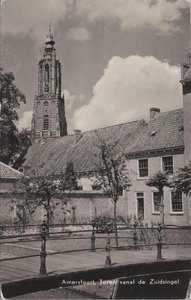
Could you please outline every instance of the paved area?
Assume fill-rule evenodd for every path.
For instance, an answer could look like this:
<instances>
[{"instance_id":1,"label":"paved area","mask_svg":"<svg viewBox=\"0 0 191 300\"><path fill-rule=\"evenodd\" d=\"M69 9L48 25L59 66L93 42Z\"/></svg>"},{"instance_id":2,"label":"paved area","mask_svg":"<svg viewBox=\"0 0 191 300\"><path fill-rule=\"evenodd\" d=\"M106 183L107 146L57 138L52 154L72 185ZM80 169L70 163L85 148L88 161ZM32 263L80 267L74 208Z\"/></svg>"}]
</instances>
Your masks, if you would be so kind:
<instances>
[{"instance_id":1,"label":"paved area","mask_svg":"<svg viewBox=\"0 0 191 300\"><path fill-rule=\"evenodd\" d=\"M80 252L76 252L61 254L55 254L51 255L51 248L49 253L50 253L47 257L47 272L50 274L54 274L58 272L66 272L74 270L86 269L104 266L105 260L106 251L100 251L92 252L88 251ZM40 258L38 255L37 257L23 258L14 260L0 261L0 283L20 279L31 277L38 276L39 272L40 264ZM152 261L156 260L156 250L117 250L111 252L111 258L113 264L118 264L144 262ZM163 249L162 253L164 259L172 259L191 258L191 248L183 248L179 248ZM28 251L31 246L31 250L36 250L36 245L29 244L31 245L26 245Z\"/></svg>"}]
</instances>

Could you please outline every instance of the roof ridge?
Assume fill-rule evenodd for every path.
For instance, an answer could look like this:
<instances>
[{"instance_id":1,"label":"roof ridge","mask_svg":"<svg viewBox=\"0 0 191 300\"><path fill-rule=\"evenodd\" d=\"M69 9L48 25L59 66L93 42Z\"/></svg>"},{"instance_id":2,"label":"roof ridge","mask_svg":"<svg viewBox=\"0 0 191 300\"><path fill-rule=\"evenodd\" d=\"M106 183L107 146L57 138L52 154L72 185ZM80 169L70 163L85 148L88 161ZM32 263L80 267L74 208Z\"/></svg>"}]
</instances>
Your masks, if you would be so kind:
<instances>
[{"instance_id":1,"label":"roof ridge","mask_svg":"<svg viewBox=\"0 0 191 300\"><path fill-rule=\"evenodd\" d=\"M8 165L0 161L0 164L6 167L12 171L13 171L19 174L20 175L24 175L22 173Z\"/></svg>"},{"instance_id":2,"label":"roof ridge","mask_svg":"<svg viewBox=\"0 0 191 300\"><path fill-rule=\"evenodd\" d=\"M143 123L143 120L146 124L148 122L144 121L146 120L142 118L143 119L140 119L132 121L120 123L112 125L104 126L106 127L101 127L94 129L83 131L82 130L82 135L84 132L84 134L86 133L93 132L97 130L110 128L113 127L127 124L138 123L142 121ZM181 111L184 109L180 108L178 109L176 109L168 111L160 112L160 113L156 115L159 116L163 114L167 114L172 112L172 113L176 111ZM59 139L62 138L68 138L74 135L74 133L73 133L60 137L54 137ZM51 138L46 140L48 140L48 141L52 140ZM150 121L149 119L149 121L148 124Z\"/></svg>"},{"instance_id":3,"label":"roof ridge","mask_svg":"<svg viewBox=\"0 0 191 300\"><path fill-rule=\"evenodd\" d=\"M163 114L167 114L172 113L179 111L183 111L183 108L178 108L180 109L176 109L168 111L161 112L158 114L156 115L159 116Z\"/></svg>"},{"instance_id":4,"label":"roof ridge","mask_svg":"<svg viewBox=\"0 0 191 300\"><path fill-rule=\"evenodd\" d=\"M100 129L104 129L114 127L116 126L128 124L137 123L141 121L145 121L144 119L140 119L138 120L137 120L126 122L116 124L112 125L109 125L104 127L100 127L98 128L85 131L82 131L82 133L86 133L95 131ZM73 135L72 133L71 135ZM69 134L68 136L70 136Z\"/></svg>"}]
</instances>

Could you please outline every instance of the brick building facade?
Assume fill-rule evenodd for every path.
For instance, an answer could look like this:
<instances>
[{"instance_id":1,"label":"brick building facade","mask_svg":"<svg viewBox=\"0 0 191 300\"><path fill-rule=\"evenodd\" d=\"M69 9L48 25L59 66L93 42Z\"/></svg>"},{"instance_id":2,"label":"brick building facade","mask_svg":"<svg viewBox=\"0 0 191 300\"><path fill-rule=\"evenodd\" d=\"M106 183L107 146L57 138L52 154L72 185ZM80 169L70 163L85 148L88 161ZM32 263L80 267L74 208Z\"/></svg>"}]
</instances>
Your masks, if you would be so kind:
<instances>
[{"instance_id":1,"label":"brick building facade","mask_svg":"<svg viewBox=\"0 0 191 300\"><path fill-rule=\"evenodd\" d=\"M62 136L67 135L67 125L65 115L65 107L64 94L62 97L61 93L62 89L61 84L61 65L60 61L56 59L56 51L54 46L55 42L52 34L50 29L46 40L43 59L40 60L38 67L38 94L35 98L34 103L34 111L32 123L32 127L33 139L37 141L42 138L54 137L58 137Z\"/></svg>"}]
</instances>

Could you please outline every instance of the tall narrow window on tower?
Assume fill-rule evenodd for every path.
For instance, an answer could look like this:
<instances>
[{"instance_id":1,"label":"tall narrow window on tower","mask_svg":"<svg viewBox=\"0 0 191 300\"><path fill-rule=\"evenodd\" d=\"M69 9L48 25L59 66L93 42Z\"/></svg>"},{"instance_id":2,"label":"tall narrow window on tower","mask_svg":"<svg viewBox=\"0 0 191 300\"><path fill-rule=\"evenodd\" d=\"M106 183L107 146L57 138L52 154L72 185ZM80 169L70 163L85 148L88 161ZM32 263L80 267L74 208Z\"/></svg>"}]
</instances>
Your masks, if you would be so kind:
<instances>
[{"instance_id":1,"label":"tall narrow window on tower","mask_svg":"<svg viewBox=\"0 0 191 300\"><path fill-rule=\"evenodd\" d=\"M48 115L44 115L43 118L43 130L48 130L49 128L49 116Z\"/></svg>"},{"instance_id":2,"label":"tall narrow window on tower","mask_svg":"<svg viewBox=\"0 0 191 300\"><path fill-rule=\"evenodd\" d=\"M47 63L45 66L45 93L48 93L49 91L49 66Z\"/></svg>"},{"instance_id":3,"label":"tall narrow window on tower","mask_svg":"<svg viewBox=\"0 0 191 300\"><path fill-rule=\"evenodd\" d=\"M39 64L39 95L42 95L43 94L43 90L42 86L43 82L43 68L41 64Z\"/></svg>"},{"instance_id":4,"label":"tall narrow window on tower","mask_svg":"<svg viewBox=\"0 0 191 300\"><path fill-rule=\"evenodd\" d=\"M48 101L45 101L43 104L43 112L44 114L48 114L48 108L49 104Z\"/></svg>"}]
</instances>

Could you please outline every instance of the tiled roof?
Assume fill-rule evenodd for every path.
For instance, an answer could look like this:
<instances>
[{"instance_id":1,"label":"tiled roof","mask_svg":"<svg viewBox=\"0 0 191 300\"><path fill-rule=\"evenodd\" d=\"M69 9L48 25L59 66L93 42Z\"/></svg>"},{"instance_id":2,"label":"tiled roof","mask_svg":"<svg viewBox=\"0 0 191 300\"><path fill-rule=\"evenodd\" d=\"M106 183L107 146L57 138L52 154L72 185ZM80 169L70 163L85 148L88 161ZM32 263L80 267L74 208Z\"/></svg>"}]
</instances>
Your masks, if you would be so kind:
<instances>
[{"instance_id":1,"label":"tiled roof","mask_svg":"<svg viewBox=\"0 0 191 300\"><path fill-rule=\"evenodd\" d=\"M183 137L183 113L182 109L172 111L158 114L153 120L150 120L148 124L143 120L131 122L90 131L84 132L78 142L76 144L74 135L65 136L60 138L53 138L46 141L33 144L30 148L26 156L26 160L23 166L28 167L29 174L37 174L38 176L51 173L55 174L59 174L65 169L67 161L73 161L75 171L82 172L92 171L95 169L96 161L95 153L98 151L98 144L96 132L109 143L116 140L118 144L123 146L126 154L137 154L141 152L152 150L176 149L184 146Z\"/></svg>"},{"instance_id":2,"label":"tiled roof","mask_svg":"<svg viewBox=\"0 0 191 300\"><path fill-rule=\"evenodd\" d=\"M95 153L98 149L97 145L99 145L97 135L110 143L112 141L117 141L119 145L123 145L125 152L140 136L143 129L147 125L144 120L140 120L123 124L112 126L91 131L84 132L76 144L74 135L71 135L58 138L50 139L46 141L33 144L30 148L26 156L26 160L23 166L30 167L30 172L31 176L35 172L38 176L51 173L59 174L66 168L67 161L73 161L75 171L82 172L92 171L95 169L96 161Z\"/></svg>"},{"instance_id":3,"label":"tiled roof","mask_svg":"<svg viewBox=\"0 0 191 300\"><path fill-rule=\"evenodd\" d=\"M20 179L23 175L22 173L5 164L1 162L0 163L0 180L3 179Z\"/></svg>"},{"instance_id":4,"label":"tiled roof","mask_svg":"<svg viewBox=\"0 0 191 300\"><path fill-rule=\"evenodd\" d=\"M144 128L144 132L134 145L128 150L128 153L137 153L147 151L161 150L166 149L166 150L174 148L184 147L183 134L183 109L178 109L180 110L175 110L158 114L154 119L150 120L147 127Z\"/></svg>"}]
</instances>

